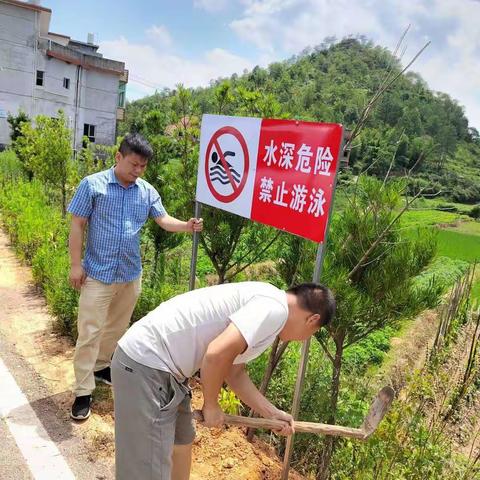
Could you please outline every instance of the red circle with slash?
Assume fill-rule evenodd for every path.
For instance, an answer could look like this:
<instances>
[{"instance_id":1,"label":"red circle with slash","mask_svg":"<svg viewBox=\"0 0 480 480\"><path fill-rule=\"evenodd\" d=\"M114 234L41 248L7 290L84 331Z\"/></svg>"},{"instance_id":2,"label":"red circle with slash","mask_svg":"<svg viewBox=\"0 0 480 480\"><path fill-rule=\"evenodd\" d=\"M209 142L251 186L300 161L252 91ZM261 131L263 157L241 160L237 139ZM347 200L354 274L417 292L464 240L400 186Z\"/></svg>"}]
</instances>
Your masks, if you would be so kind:
<instances>
[{"instance_id":1,"label":"red circle with slash","mask_svg":"<svg viewBox=\"0 0 480 480\"><path fill-rule=\"evenodd\" d=\"M216 131L213 135L206 149L205 168L205 176L208 187L213 196L219 201L225 203L233 202L241 193L246 183L249 169L249 157L247 145L245 140L241 133L236 128L229 126L225 126ZM243 175L238 184L235 181L228 167L228 164L223 153L218 140L223 135L227 135L228 134L234 136L239 143L242 149L244 158L244 170ZM233 189L232 193L226 195L218 192L215 188L210 177L209 166L209 160L213 147L215 148L228 178L228 180Z\"/></svg>"}]
</instances>

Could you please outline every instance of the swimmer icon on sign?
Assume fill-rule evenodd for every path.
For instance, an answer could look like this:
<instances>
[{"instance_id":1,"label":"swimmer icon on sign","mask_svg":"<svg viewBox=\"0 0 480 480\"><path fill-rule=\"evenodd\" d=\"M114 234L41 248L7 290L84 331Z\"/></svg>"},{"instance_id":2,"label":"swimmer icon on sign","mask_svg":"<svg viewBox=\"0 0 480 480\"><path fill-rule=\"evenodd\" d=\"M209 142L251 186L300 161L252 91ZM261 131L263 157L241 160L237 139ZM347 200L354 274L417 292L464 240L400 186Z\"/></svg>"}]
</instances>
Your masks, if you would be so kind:
<instances>
[{"instance_id":1,"label":"swimmer icon on sign","mask_svg":"<svg viewBox=\"0 0 480 480\"><path fill-rule=\"evenodd\" d=\"M249 168L249 157L247 145L243 136L236 128L229 126L221 128L214 133L206 149L205 166L205 176L208 187L212 195L219 201L225 203L233 202L241 193L247 180Z\"/></svg>"}]
</instances>

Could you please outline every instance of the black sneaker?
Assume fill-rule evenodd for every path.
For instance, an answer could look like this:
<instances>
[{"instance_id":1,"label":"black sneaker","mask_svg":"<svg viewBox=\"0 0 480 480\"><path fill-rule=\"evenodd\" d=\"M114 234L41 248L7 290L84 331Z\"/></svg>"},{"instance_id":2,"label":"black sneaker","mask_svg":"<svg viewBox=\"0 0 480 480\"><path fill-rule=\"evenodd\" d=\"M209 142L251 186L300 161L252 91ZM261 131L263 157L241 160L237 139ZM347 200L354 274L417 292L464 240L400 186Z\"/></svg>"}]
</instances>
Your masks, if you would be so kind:
<instances>
[{"instance_id":1,"label":"black sneaker","mask_svg":"<svg viewBox=\"0 0 480 480\"><path fill-rule=\"evenodd\" d=\"M96 381L102 382L108 385L112 385L111 376L111 371L110 367L107 367L103 369L95 372L94 373L94 377Z\"/></svg>"},{"instance_id":2,"label":"black sneaker","mask_svg":"<svg viewBox=\"0 0 480 480\"><path fill-rule=\"evenodd\" d=\"M91 412L90 408L91 400L91 395L85 395L81 396L77 396L72 406L70 414L71 418L78 420L84 420L89 417Z\"/></svg>"}]
</instances>

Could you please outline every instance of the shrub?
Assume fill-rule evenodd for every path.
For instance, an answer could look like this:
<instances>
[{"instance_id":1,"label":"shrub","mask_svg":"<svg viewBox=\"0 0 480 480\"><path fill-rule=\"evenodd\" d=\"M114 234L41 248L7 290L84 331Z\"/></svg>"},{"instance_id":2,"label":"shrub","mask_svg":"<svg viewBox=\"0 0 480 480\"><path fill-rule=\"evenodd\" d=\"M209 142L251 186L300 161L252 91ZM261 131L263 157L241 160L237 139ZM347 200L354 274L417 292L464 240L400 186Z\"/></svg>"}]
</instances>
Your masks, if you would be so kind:
<instances>
[{"instance_id":1,"label":"shrub","mask_svg":"<svg viewBox=\"0 0 480 480\"><path fill-rule=\"evenodd\" d=\"M457 206L452 204L446 203L439 203L435 206L435 210L446 211L448 211L454 213L459 213L459 210Z\"/></svg>"},{"instance_id":2,"label":"shrub","mask_svg":"<svg viewBox=\"0 0 480 480\"><path fill-rule=\"evenodd\" d=\"M31 121L27 114L24 111L20 110L16 116L12 115L13 114L8 114L7 121L10 126L11 131L10 136L13 145L18 138L22 136L22 125L25 123L30 123Z\"/></svg>"},{"instance_id":3,"label":"shrub","mask_svg":"<svg viewBox=\"0 0 480 480\"><path fill-rule=\"evenodd\" d=\"M78 292L71 287L69 283L69 270L70 266L68 252L64 245L57 245L53 246L48 243L44 243L37 251L32 261L32 267L35 280L40 285L44 292L50 312L57 318L57 327L60 332L70 336L75 339L77 334L76 327L76 321L78 309Z\"/></svg>"},{"instance_id":4,"label":"shrub","mask_svg":"<svg viewBox=\"0 0 480 480\"><path fill-rule=\"evenodd\" d=\"M68 227L57 208L49 206L42 185L37 181L30 182L21 181L15 185L9 182L0 195L0 207L3 213L3 220L17 251L21 257L32 264L33 275L36 282L43 290L51 313L57 317L57 326L60 331L73 337L76 333L76 326L75 322L77 310L78 294L68 283L69 261L67 246Z\"/></svg>"},{"instance_id":5,"label":"shrub","mask_svg":"<svg viewBox=\"0 0 480 480\"><path fill-rule=\"evenodd\" d=\"M219 404L224 412L230 415L237 415L241 406L241 402L240 401L232 390L228 389L221 388L219 400Z\"/></svg>"},{"instance_id":6,"label":"shrub","mask_svg":"<svg viewBox=\"0 0 480 480\"><path fill-rule=\"evenodd\" d=\"M177 285L166 284L160 282L156 282L152 285L148 285L145 281L142 285L142 293L136 305L132 318L132 322L137 321L148 313L156 308L164 301L176 295L186 291L186 284L184 288L182 288Z\"/></svg>"},{"instance_id":7,"label":"shrub","mask_svg":"<svg viewBox=\"0 0 480 480\"><path fill-rule=\"evenodd\" d=\"M71 133L67 125L67 120L64 114L60 109L58 118L52 118L42 115L36 116L34 129L29 123L23 123L21 129L21 135L16 142L16 151L28 170L38 179L51 189L54 196L61 199L62 212L65 217L67 204L67 183L72 164Z\"/></svg>"},{"instance_id":8,"label":"shrub","mask_svg":"<svg viewBox=\"0 0 480 480\"><path fill-rule=\"evenodd\" d=\"M25 260L31 261L37 250L44 242L50 244L66 240L66 226L58 210L49 205L41 183L37 181L29 182L21 181L16 184L8 184L0 194L0 204L4 214L4 223L17 250Z\"/></svg>"},{"instance_id":9,"label":"shrub","mask_svg":"<svg viewBox=\"0 0 480 480\"><path fill-rule=\"evenodd\" d=\"M2 185L6 183L13 182L20 180L24 178L24 171L23 167L21 163L16 155L13 150L7 150L0 153L0 182Z\"/></svg>"},{"instance_id":10,"label":"shrub","mask_svg":"<svg viewBox=\"0 0 480 480\"><path fill-rule=\"evenodd\" d=\"M384 358L385 354L390 348L390 338L394 335L396 330L391 327L385 327L384 329L374 332L358 343L349 348L346 349L344 357L345 366L348 371L354 371L358 374L363 374L369 365L380 365Z\"/></svg>"},{"instance_id":11,"label":"shrub","mask_svg":"<svg viewBox=\"0 0 480 480\"><path fill-rule=\"evenodd\" d=\"M480 220L480 204L475 206L470 210L469 215L469 216L475 219L476 220Z\"/></svg>"}]
</instances>

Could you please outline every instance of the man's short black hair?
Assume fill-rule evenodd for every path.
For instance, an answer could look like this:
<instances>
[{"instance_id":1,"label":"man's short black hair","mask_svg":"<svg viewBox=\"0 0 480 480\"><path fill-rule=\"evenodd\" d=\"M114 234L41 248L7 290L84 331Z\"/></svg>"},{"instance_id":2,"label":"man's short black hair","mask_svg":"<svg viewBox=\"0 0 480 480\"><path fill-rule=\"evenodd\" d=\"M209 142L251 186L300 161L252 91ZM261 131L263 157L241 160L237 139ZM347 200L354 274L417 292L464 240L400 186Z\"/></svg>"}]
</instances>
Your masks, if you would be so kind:
<instances>
[{"instance_id":1,"label":"man's short black hair","mask_svg":"<svg viewBox=\"0 0 480 480\"><path fill-rule=\"evenodd\" d=\"M321 326L326 326L331 322L335 314L336 306L336 302L333 294L331 290L323 285L315 283L303 283L290 288L286 291L296 296L300 307L305 310L314 314L318 313L320 317Z\"/></svg>"},{"instance_id":2,"label":"man's short black hair","mask_svg":"<svg viewBox=\"0 0 480 480\"><path fill-rule=\"evenodd\" d=\"M124 156L125 156L131 153L134 153L139 155L148 161L153 157L153 151L150 145L146 139L137 133L128 133L123 139L121 143L119 148L119 152Z\"/></svg>"}]
</instances>

